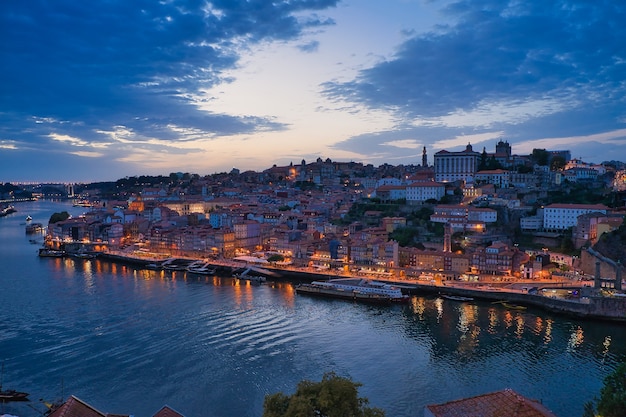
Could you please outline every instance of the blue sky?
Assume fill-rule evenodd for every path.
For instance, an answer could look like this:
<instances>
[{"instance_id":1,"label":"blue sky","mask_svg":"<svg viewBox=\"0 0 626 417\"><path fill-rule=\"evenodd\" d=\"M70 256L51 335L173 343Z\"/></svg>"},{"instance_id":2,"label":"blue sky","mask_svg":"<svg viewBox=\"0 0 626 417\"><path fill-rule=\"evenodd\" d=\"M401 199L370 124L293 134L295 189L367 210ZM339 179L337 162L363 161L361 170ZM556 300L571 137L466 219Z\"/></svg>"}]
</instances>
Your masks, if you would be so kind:
<instances>
[{"instance_id":1,"label":"blue sky","mask_svg":"<svg viewBox=\"0 0 626 417\"><path fill-rule=\"evenodd\" d=\"M178 171L204 175L233 169L254 170L319 158L379 164L420 164L422 148L426 146L430 164L434 153L442 149L461 150L470 142L476 150L493 152L500 137L510 143L515 154L530 154L532 149L571 150L572 156L592 163L626 158L626 3L606 0L573 1L301 0L281 1L119 0L26 0L0 2L0 181L107 181L135 175L165 175Z\"/></svg>"}]
</instances>

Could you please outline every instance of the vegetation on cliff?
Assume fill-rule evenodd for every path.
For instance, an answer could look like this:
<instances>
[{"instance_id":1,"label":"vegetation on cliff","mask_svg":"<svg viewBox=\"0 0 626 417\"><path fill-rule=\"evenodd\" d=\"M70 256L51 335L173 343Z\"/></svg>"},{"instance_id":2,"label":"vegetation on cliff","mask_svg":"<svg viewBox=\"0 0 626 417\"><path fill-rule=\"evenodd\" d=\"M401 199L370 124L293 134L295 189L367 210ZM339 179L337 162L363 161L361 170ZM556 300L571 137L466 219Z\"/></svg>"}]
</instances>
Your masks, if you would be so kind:
<instances>
[{"instance_id":1,"label":"vegetation on cliff","mask_svg":"<svg viewBox=\"0 0 626 417\"><path fill-rule=\"evenodd\" d=\"M605 256L615 261L620 261L622 265L626 265L626 224L624 224L616 230L602 235L599 240L594 246L593 249Z\"/></svg>"}]
</instances>

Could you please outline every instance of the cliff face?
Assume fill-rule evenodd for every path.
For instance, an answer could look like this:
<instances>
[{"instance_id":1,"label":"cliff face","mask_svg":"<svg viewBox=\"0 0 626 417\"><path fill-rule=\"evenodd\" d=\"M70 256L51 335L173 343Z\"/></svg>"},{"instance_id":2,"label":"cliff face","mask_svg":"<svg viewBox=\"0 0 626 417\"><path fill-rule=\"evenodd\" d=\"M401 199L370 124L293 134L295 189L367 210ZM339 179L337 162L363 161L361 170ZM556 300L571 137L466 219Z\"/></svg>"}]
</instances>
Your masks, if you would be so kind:
<instances>
[{"instance_id":1,"label":"cliff face","mask_svg":"<svg viewBox=\"0 0 626 417\"><path fill-rule=\"evenodd\" d=\"M623 225L615 231L602 235L599 241L593 247L593 249L605 256L615 261L620 261L622 265L626 265L626 225Z\"/></svg>"}]
</instances>

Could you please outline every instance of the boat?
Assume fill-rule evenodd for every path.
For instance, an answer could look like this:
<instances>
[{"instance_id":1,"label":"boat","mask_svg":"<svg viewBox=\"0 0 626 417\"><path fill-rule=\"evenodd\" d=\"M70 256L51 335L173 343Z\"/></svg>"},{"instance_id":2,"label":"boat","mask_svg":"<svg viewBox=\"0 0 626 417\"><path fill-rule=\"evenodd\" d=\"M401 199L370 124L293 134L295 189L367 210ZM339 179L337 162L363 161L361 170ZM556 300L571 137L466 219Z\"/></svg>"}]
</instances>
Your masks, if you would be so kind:
<instances>
[{"instance_id":1,"label":"boat","mask_svg":"<svg viewBox=\"0 0 626 417\"><path fill-rule=\"evenodd\" d=\"M253 274L252 272L252 268L246 268L246 269L239 273L234 273L233 275L236 279L240 280L244 280L259 283L264 282L268 279L265 276L257 274Z\"/></svg>"},{"instance_id":2,"label":"boat","mask_svg":"<svg viewBox=\"0 0 626 417\"><path fill-rule=\"evenodd\" d=\"M459 296L447 294L441 294L440 296L445 299L456 301L474 301L474 298L470 297Z\"/></svg>"},{"instance_id":3,"label":"boat","mask_svg":"<svg viewBox=\"0 0 626 417\"><path fill-rule=\"evenodd\" d=\"M17 211L13 205L9 205L1 209L0 210L0 217L3 217L13 213L17 212Z\"/></svg>"},{"instance_id":4,"label":"boat","mask_svg":"<svg viewBox=\"0 0 626 417\"><path fill-rule=\"evenodd\" d=\"M64 257L67 253L63 250L47 248L40 248L38 253L39 257Z\"/></svg>"},{"instance_id":5,"label":"boat","mask_svg":"<svg viewBox=\"0 0 626 417\"><path fill-rule=\"evenodd\" d=\"M27 393L14 390L2 390L0 386L0 402L26 401L29 401L28 396L30 395Z\"/></svg>"},{"instance_id":6,"label":"boat","mask_svg":"<svg viewBox=\"0 0 626 417\"><path fill-rule=\"evenodd\" d=\"M32 218L29 214L26 218L26 220L27 222L32 221Z\"/></svg>"},{"instance_id":7,"label":"boat","mask_svg":"<svg viewBox=\"0 0 626 417\"><path fill-rule=\"evenodd\" d=\"M525 310L528 308L525 306L523 306L509 303L505 302L500 303L505 307L509 309L516 310Z\"/></svg>"},{"instance_id":8,"label":"boat","mask_svg":"<svg viewBox=\"0 0 626 417\"><path fill-rule=\"evenodd\" d=\"M71 253L70 255L75 258L79 259L83 259L87 260L96 258L97 255L95 253L83 252L77 252L75 253Z\"/></svg>"},{"instance_id":9,"label":"boat","mask_svg":"<svg viewBox=\"0 0 626 417\"><path fill-rule=\"evenodd\" d=\"M2 381L4 370L4 362L2 362L2 368L0 371L0 402L24 401L29 401L28 396L29 394L25 392L22 392L10 389L8 390L2 390Z\"/></svg>"},{"instance_id":10,"label":"boat","mask_svg":"<svg viewBox=\"0 0 626 417\"><path fill-rule=\"evenodd\" d=\"M26 225L25 230L26 234L32 234L41 233L44 229L44 227L42 223L31 223Z\"/></svg>"},{"instance_id":11,"label":"boat","mask_svg":"<svg viewBox=\"0 0 626 417\"><path fill-rule=\"evenodd\" d=\"M172 258L165 261L161 264L161 268L166 270L173 271L186 271L188 266L194 261L188 259L182 258Z\"/></svg>"},{"instance_id":12,"label":"boat","mask_svg":"<svg viewBox=\"0 0 626 417\"><path fill-rule=\"evenodd\" d=\"M213 267L207 262L203 261L196 261L187 266L187 271L191 273L202 275L215 275L217 269Z\"/></svg>"},{"instance_id":13,"label":"boat","mask_svg":"<svg viewBox=\"0 0 626 417\"><path fill-rule=\"evenodd\" d=\"M314 281L308 284L301 284L296 287L296 293L334 298L338 298L364 302L380 304L403 303L408 302L409 297L403 294L399 287L389 284L361 278L340 278L326 281Z\"/></svg>"}]
</instances>

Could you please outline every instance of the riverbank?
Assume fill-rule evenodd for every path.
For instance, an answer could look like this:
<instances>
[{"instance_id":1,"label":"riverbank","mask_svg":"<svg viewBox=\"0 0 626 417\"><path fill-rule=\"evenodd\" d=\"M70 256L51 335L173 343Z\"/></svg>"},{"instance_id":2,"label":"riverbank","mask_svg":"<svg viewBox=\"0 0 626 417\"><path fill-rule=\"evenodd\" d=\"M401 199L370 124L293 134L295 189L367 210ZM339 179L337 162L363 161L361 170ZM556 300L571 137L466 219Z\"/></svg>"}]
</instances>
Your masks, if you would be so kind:
<instances>
[{"instance_id":1,"label":"riverbank","mask_svg":"<svg viewBox=\"0 0 626 417\"><path fill-rule=\"evenodd\" d=\"M542 290L555 288L579 290L586 285L582 282L547 281L539 282L535 281L524 284L506 283L470 283L454 281L445 281L439 282L410 279L397 279L386 277L365 277L391 283L401 288L404 293L411 295L421 295L425 294L438 295L442 294L472 298L477 300L494 301L539 308L547 311L583 319L605 320L626 323L626 297L614 297L592 296L569 299L556 298L543 294ZM279 267L263 263L262 268L272 271L275 275L272 279L299 283L350 277L350 275L336 272ZM154 262L166 258L140 257L125 253L106 252L99 255L101 259L143 268ZM216 259L209 262L219 274L229 275L238 269L247 266L244 262ZM529 293L527 287L535 287L535 293Z\"/></svg>"}]
</instances>

